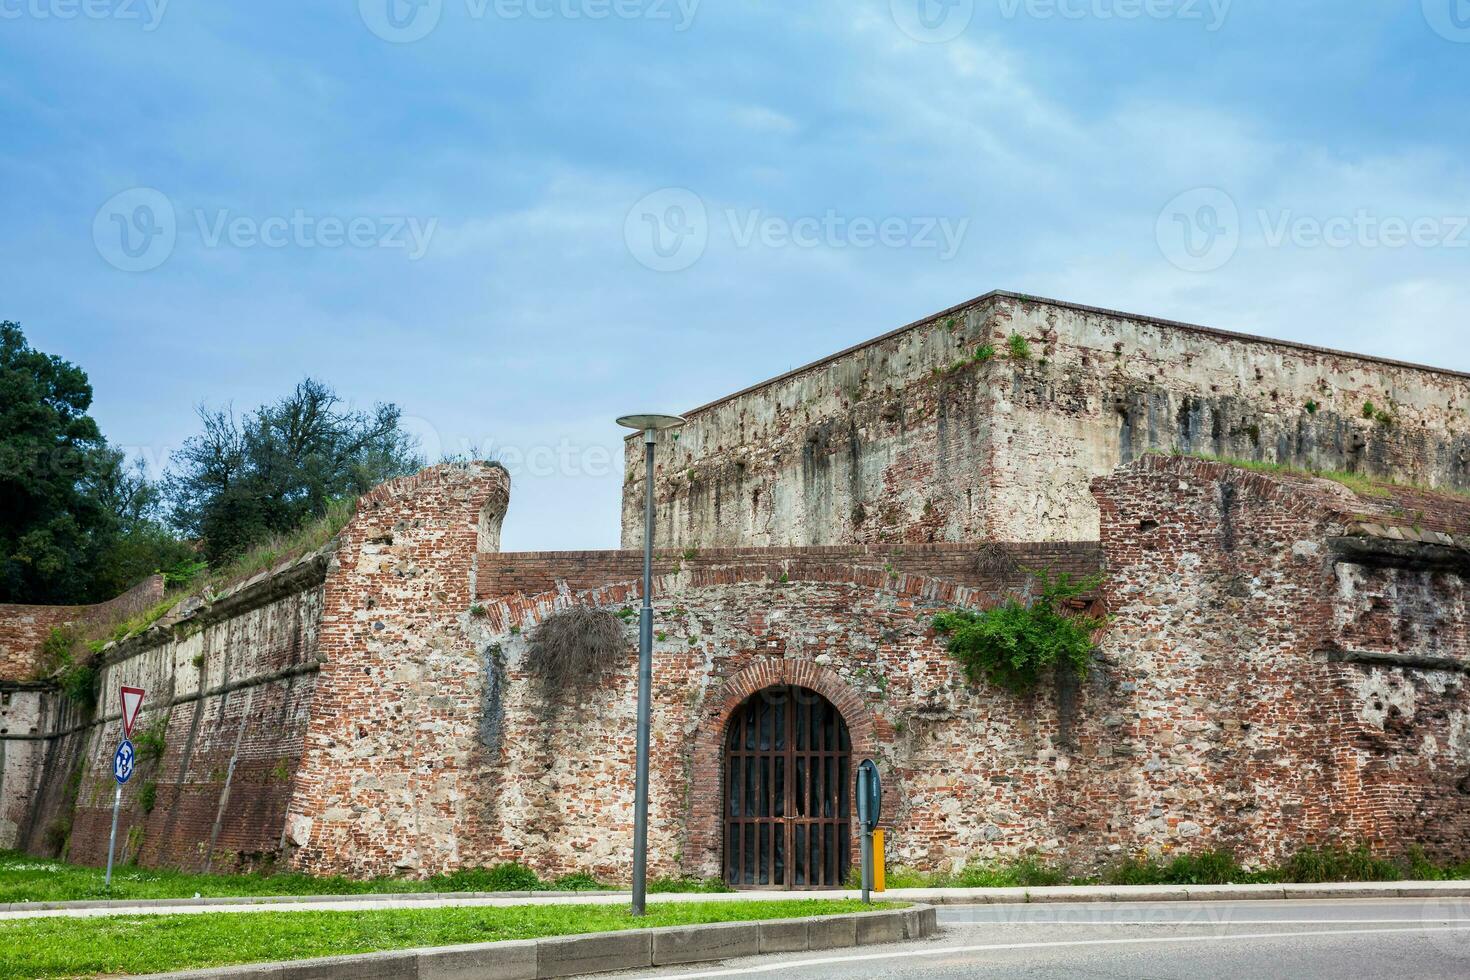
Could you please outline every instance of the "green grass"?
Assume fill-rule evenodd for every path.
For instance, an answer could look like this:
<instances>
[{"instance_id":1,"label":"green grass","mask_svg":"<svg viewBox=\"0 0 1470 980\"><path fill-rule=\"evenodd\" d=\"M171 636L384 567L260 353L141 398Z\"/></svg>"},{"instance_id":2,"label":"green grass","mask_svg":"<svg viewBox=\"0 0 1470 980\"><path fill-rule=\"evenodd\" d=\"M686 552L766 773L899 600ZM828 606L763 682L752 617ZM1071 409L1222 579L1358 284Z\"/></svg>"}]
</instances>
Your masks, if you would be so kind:
<instances>
[{"instance_id":1,"label":"green grass","mask_svg":"<svg viewBox=\"0 0 1470 980\"><path fill-rule=\"evenodd\" d=\"M519 864L507 863L488 868L469 868L425 879L379 878L361 881L338 877L313 877L294 873L262 874L195 874L131 866L115 869L111 892L103 891L103 869L40 859L15 852L0 852L0 902L96 900L100 898L141 899L192 897L242 897L280 895L343 895L442 892L481 892L547 890L596 890L616 888L584 874L569 875L549 881L540 878L534 871ZM714 892L730 890L720 882L691 878L650 881L650 892Z\"/></svg>"},{"instance_id":2,"label":"green grass","mask_svg":"<svg viewBox=\"0 0 1470 980\"><path fill-rule=\"evenodd\" d=\"M1001 862L976 862L953 874L919 872L901 867L889 868L885 879L888 888L980 887L1035 887L1064 884L1083 885L1176 885L1267 884L1417 880L1470 880L1470 861L1457 865L1438 865L1430 862L1418 848L1412 848L1395 861L1373 855L1366 846L1304 848L1279 865L1247 870L1232 854L1222 851L1204 851L1161 858L1142 856L1123 859L1106 867L1100 874L1082 877L1072 875L1063 867L1049 865L1032 856Z\"/></svg>"},{"instance_id":3,"label":"green grass","mask_svg":"<svg viewBox=\"0 0 1470 980\"><path fill-rule=\"evenodd\" d=\"M858 901L787 900L751 902L654 903L642 919L634 919L623 905L576 905L340 911L273 912L91 918L47 918L0 922L0 979L138 974L245 963L295 959L653 927L836 914L901 906L892 903L865 907Z\"/></svg>"},{"instance_id":4,"label":"green grass","mask_svg":"<svg viewBox=\"0 0 1470 980\"><path fill-rule=\"evenodd\" d=\"M1204 460L1264 474L1326 479L1341 484L1359 496L1381 499L1391 498L1393 486L1440 493L1456 493L1451 490L1432 490L1426 487L1338 471L1311 470L1279 463L1221 457L1203 453L1178 453L1168 454L1161 450L1155 451L1155 455L1175 455Z\"/></svg>"}]
</instances>

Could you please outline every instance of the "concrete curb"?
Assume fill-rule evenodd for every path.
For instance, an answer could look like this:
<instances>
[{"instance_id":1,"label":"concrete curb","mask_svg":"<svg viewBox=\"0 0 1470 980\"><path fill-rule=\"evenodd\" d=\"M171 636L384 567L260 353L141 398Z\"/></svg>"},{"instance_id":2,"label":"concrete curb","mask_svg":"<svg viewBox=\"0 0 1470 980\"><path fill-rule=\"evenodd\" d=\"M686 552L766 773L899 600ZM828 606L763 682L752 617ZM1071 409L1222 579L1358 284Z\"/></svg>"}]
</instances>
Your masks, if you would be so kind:
<instances>
[{"instance_id":1,"label":"concrete curb","mask_svg":"<svg viewBox=\"0 0 1470 980\"><path fill-rule=\"evenodd\" d=\"M894 890L881 894L884 899L894 901L919 901L933 905L1037 904L1062 903L1191 902L1273 900L1470 897L1470 881L1438 882L1335 883L1275 885L1103 886L1064 886L1025 888L926 890Z\"/></svg>"},{"instance_id":2,"label":"concrete curb","mask_svg":"<svg viewBox=\"0 0 1470 980\"><path fill-rule=\"evenodd\" d=\"M530 940L397 951L286 962L245 965L152 975L173 980L406 980L532 980L671 965L712 962L770 952L796 952L878 944L923 938L938 933L936 909L928 905L901 909L799 919L766 920L632 930Z\"/></svg>"},{"instance_id":3,"label":"concrete curb","mask_svg":"<svg viewBox=\"0 0 1470 980\"><path fill-rule=\"evenodd\" d=\"M1062 886L1018 888L938 889L895 889L879 894L881 899L933 905L964 905L1098 902L1178 902L1346 898L1401 898L1470 897L1470 881L1404 881L1378 883L1152 886ZM0 912L28 912L82 910L113 910L136 912L182 908L245 907L283 904L380 903L385 907L422 902L461 903L560 900L628 898L627 891L540 891L536 892L478 892L189 898L138 900L50 902L25 902L0 904ZM728 893L677 893L649 896L653 902L710 902L792 898L792 893L746 892ZM833 899L861 897L857 891L832 891L813 896Z\"/></svg>"}]
</instances>

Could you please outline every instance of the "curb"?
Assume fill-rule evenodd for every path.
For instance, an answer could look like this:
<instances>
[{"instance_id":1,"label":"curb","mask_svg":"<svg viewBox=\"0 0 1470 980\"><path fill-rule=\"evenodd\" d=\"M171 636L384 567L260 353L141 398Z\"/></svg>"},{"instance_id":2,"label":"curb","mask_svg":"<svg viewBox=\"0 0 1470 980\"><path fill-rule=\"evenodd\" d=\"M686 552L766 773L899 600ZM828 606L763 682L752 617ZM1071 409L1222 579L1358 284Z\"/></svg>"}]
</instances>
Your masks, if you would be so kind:
<instances>
[{"instance_id":1,"label":"curb","mask_svg":"<svg viewBox=\"0 0 1470 980\"><path fill-rule=\"evenodd\" d=\"M1245 885L1137 886L1065 886L958 889L894 889L877 894L881 899L931 905L967 905L1102 902L1185 902L1353 898L1470 898L1470 881L1401 881L1397 882ZM135 912L173 908L242 907L284 904L381 903L384 908L434 900L452 903L493 900L628 898L627 891L589 890L585 891L390 893L339 895L224 897L97 901L27 902L0 904L0 912L29 912L114 909ZM756 892L682 893L651 896L654 901L738 901L752 898ZM821 893L826 898L859 898L860 892L836 891Z\"/></svg>"},{"instance_id":2,"label":"curb","mask_svg":"<svg viewBox=\"0 0 1470 980\"><path fill-rule=\"evenodd\" d=\"M890 943L933 936L938 932L936 909L928 905L900 909L810 918L768 920L630 930L528 940L395 951L275 963L252 964L151 975L172 980L470 980L533 980L683 964L705 963L765 953L813 951Z\"/></svg>"},{"instance_id":3,"label":"curb","mask_svg":"<svg viewBox=\"0 0 1470 980\"><path fill-rule=\"evenodd\" d=\"M939 906L1005 904L1168 902L1195 902L1275 900L1401 898L1451 898L1470 897L1470 881L1437 882L1337 883L1270 885L1126 886L1059 886L1028 888L956 889L943 892L924 890L895 890L882 894L885 899L895 901L916 901Z\"/></svg>"}]
</instances>

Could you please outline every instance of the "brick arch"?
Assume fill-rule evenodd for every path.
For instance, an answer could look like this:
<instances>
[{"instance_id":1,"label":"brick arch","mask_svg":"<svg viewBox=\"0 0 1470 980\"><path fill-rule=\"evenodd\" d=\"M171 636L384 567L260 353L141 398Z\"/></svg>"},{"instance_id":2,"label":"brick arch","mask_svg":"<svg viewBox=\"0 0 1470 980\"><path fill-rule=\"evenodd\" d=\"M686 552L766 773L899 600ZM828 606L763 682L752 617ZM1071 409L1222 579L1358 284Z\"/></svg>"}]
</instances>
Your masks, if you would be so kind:
<instances>
[{"instance_id":1,"label":"brick arch","mask_svg":"<svg viewBox=\"0 0 1470 980\"><path fill-rule=\"evenodd\" d=\"M723 804L723 744L726 727L731 715L752 695L769 687L786 685L804 687L818 692L840 711L848 727L854 762L877 757L879 746L879 720L861 696L835 672L810 660L765 658L750 664L726 679L702 711L692 753L689 812L687 821L688 845L683 856L686 873L701 874L718 865L722 846L721 811ZM885 797L884 813L889 812L890 800Z\"/></svg>"}]
</instances>

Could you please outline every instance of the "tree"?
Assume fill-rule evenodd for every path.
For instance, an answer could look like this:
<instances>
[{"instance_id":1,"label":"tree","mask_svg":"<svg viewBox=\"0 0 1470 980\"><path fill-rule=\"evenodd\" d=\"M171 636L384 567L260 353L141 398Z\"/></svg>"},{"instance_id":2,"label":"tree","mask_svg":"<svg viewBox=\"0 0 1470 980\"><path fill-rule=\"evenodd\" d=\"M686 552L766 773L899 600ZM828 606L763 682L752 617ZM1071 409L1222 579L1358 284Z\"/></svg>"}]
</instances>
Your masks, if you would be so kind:
<instances>
[{"instance_id":1,"label":"tree","mask_svg":"<svg viewBox=\"0 0 1470 980\"><path fill-rule=\"evenodd\" d=\"M91 561L96 549L96 536L108 523L106 509L88 491L90 477L95 476L105 444L95 421L88 414L93 394L85 372L66 360L31 349L18 323L0 321L0 501L0 601L61 603L85 601L91 591Z\"/></svg>"},{"instance_id":2,"label":"tree","mask_svg":"<svg viewBox=\"0 0 1470 980\"><path fill-rule=\"evenodd\" d=\"M93 562L94 595L103 599L119 594L148 576L160 572L165 574L170 585L184 584L202 569L203 563L195 546L176 537L164 520L163 499L159 483L149 480L142 459L129 463L121 451L109 447L100 454L89 481L88 492L103 508L108 521L99 535L97 554Z\"/></svg>"},{"instance_id":3,"label":"tree","mask_svg":"<svg viewBox=\"0 0 1470 980\"><path fill-rule=\"evenodd\" d=\"M198 408L203 430L172 457L173 469L164 485L172 523L178 530L201 541L211 563L232 557L271 535L285 533L325 513L330 501L362 493L384 480L416 471L422 465L411 437L400 428L400 410L393 404L379 404L370 413L343 408L340 397L328 386L308 377L284 398L238 419L231 409Z\"/></svg>"}]
</instances>

